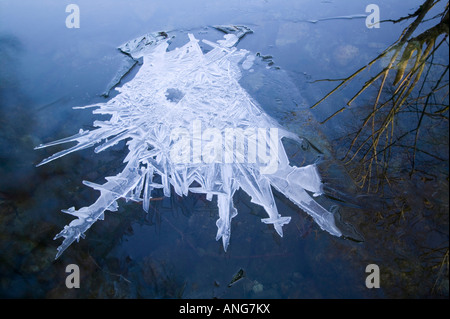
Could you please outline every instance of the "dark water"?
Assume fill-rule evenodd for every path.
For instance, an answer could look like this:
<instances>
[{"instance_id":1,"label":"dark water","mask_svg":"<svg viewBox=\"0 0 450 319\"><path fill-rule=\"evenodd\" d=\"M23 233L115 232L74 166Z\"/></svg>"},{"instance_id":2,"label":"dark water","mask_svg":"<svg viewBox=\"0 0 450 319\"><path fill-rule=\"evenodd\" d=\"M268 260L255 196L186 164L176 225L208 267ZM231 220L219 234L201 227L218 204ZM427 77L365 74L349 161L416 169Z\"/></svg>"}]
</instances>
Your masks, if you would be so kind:
<instances>
[{"instance_id":1,"label":"dark water","mask_svg":"<svg viewBox=\"0 0 450 319\"><path fill-rule=\"evenodd\" d=\"M77 1L81 11L80 29L68 29L65 25L67 1L1 1L0 6L0 174L0 296L7 298L388 298L440 298L448 296L448 144L439 146L446 161L426 167L437 179L413 178L396 189L396 195L369 195L356 188L349 173L336 155L340 151L339 136L349 132L354 123L354 114L344 113L323 125L319 124L351 97L351 93L341 93L312 111L299 107L311 105L332 88L326 83L310 83L316 79L345 77L375 57L398 37L406 24L384 24L378 29L367 29L363 17L368 1L194 1L133 1L97 1ZM238 47L272 56L275 68L261 70L243 77L242 84L269 114L290 130L308 139L314 147L286 146L292 161L300 164L323 155L320 167L329 195L339 193L339 200L324 196L318 199L325 207L335 209L346 232L362 242L333 237L324 232L304 213L281 194L275 193L279 212L293 219L284 229L284 237L280 238L272 228L259 221L265 214L261 207L253 205L246 193L238 192L233 200L240 214L233 220L230 247L224 254L221 242L215 242L217 205L194 193L186 198L155 196L150 213L146 214L139 204L119 202L120 209L95 224L81 241L72 245L58 260L54 259L59 241L51 240L72 218L59 212L71 206L82 207L95 202L98 193L80 184L82 180L98 182L121 171L126 151L124 144L97 155L90 149L75 153L39 168L34 165L60 149L32 150L37 145L74 134L81 128L90 129L95 117L89 112L71 108L105 100L101 95L124 61L116 47L149 31L173 31L178 34L174 46L183 45L190 31L198 37L216 37L219 33L208 26L222 24L243 24L255 31L240 42ZM386 1L378 1L382 19L396 18L413 12L422 1ZM65 267L69 264L78 264L81 272L81 289L67 289ZM367 264L378 264L381 274L381 289L368 289L365 284ZM230 287L228 283L241 268L246 276ZM448 53L441 53L440 58L448 63ZM132 78L133 71L123 81Z\"/></svg>"}]
</instances>

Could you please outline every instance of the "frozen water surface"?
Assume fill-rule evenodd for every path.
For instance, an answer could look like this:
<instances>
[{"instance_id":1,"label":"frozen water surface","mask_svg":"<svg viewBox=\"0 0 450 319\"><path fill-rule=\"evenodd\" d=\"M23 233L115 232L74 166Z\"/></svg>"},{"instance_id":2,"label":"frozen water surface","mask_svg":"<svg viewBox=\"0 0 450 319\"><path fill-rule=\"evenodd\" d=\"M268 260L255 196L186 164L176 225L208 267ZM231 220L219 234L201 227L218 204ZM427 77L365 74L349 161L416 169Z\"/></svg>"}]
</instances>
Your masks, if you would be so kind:
<instances>
[{"instance_id":1,"label":"frozen water surface","mask_svg":"<svg viewBox=\"0 0 450 319\"><path fill-rule=\"evenodd\" d=\"M80 238L98 219L103 220L105 211L117 211L118 205L117 200L121 198L142 203L144 211L148 211L153 189L162 189L165 196L171 196L172 189L178 196L188 196L189 192L205 194L208 201L217 196L218 213L216 241L221 239L225 250L229 244L231 232L231 221L238 213L233 204L233 195L240 188L251 197L251 202L263 206L268 216L261 221L273 225L279 236L283 235L282 226L290 222L290 216L281 216L277 209L271 187L279 191L312 217L322 229L336 236L341 236L341 231L336 227L333 214L321 206L311 196L322 195L322 184L316 165L298 167L290 165L281 138L289 138L300 142L299 137L283 128L267 114L240 84L241 70L251 70L256 55L246 50L236 48L236 43L252 30L244 26L219 26L215 28L225 33L223 39L213 42L206 39L198 39L192 34L188 34L185 45L168 51L173 35L163 32L147 34L120 46L120 51L142 64L134 78L116 90L120 93L106 102L78 108L94 108L93 114L111 115L107 121L94 121L94 130L81 130L73 136L38 146L37 149L75 141L76 145L57 153L42 161L41 165L76 151L95 146L94 152L98 153L126 140L128 153L124 160L125 168L115 176L106 177L106 183L101 185L86 181L82 183L100 192L100 196L92 205L76 209L72 207L62 211L77 217L54 238L64 237L64 241L58 248L57 257L76 240ZM119 76L113 80L112 84L120 82ZM202 50L200 44L209 50ZM124 74L129 70L120 70ZM137 64L130 61L130 66Z\"/></svg>"}]
</instances>

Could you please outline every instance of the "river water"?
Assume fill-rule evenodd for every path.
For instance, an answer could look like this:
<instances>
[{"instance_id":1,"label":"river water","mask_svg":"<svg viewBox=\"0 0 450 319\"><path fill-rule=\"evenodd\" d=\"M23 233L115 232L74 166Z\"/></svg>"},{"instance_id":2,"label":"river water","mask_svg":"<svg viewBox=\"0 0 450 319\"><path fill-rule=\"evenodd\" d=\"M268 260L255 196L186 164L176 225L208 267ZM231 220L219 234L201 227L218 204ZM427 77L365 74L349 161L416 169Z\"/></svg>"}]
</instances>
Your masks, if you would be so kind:
<instances>
[{"instance_id":1,"label":"river water","mask_svg":"<svg viewBox=\"0 0 450 319\"><path fill-rule=\"evenodd\" d=\"M67 1L0 1L0 246L0 297L12 298L440 298L448 296L448 142L436 145L444 161L427 163L426 168L431 175L414 177L391 188L391 193L368 193L355 186L352 176L339 158L344 144L338 137L351 133L356 121L354 112L344 112L323 124L319 124L339 109L355 92L352 86L312 110L308 108L332 88L332 83L314 80L346 77L374 58L397 39L407 24L382 23L380 28L367 28L366 21L368 1L352 0L316 1L312 0L190 1L75 1L80 9L80 28L66 28ZM82 184L83 180L98 182L121 171L126 150L124 143L98 155L88 148L38 168L36 164L60 149L33 150L37 145L72 135L80 129L91 129L95 116L88 110L75 110L71 107L106 101L101 95L124 63L124 56L118 52L117 46L148 32L171 31L177 34L173 47L186 43L189 36L219 38L221 34L212 25L243 24L254 31L239 42L238 47L270 58L272 68L261 67L243 77L241 84L261 105L264 110L291 131L310 140L309 149L294 144L286 146L292 162L298 165L322 157L319 167L329 195L317 199L324 206L335 211L349 239L334 237L323 231L303 212L281 194L275 193L279 212L293 219L284 228L284 237L280 238L272 228L259 221L266 213L241 191L234 196L234 203L239 213L233 220L230 246L226 254L220 242L215 242L217 203L194 193L186 198L155 196L147 215L137 203L120 201L118 212L109 213L86 233L86 238L74 244L58 259L54 259L59 242L51 239L72 219L59 211L72 206L81 207L96 201L98 193ZM378 1L381 19L393 19L413 13L423 1L383 1ZM65 284L67 264L78 264L81 275L81 289L68 289ZM378 265L381 277L380 288L366 288L366 267L369 263ZM245 277L231 285L231 280L242 268ZM448 64L448 52L440 51L436 58ZM137 70L132 70L121 82L131 79ZM448 140L448 125L441 130Z\"/></svg>"}]
</instances>

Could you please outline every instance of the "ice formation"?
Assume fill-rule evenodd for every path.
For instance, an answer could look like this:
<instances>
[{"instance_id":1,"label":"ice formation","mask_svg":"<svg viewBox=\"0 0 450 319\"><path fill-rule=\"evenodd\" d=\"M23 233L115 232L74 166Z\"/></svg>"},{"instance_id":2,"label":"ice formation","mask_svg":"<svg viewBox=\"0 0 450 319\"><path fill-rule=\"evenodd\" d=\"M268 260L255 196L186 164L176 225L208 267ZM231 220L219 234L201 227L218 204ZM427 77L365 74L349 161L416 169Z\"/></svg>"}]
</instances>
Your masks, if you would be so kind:
<instances>
[{"instance_id":1,"label":"ice formation","mask_svg":"<svg viewBox=\"0 0 450 319\"><path fill-rule=\"evenodd\" d=\"M309 214L322 229L337 237L342 235L336 226L333 214L318 204L308 192L316 196L322 194L322 184L316 165L300 167L290 166L281 138L301 139L278 125L239 84L242 62L247 70L254 59L248 50L235 48L240 38L251 31L247 28L230 26L217 28L226 33L224 39L214 42L203 40L212 49L205 54L193 34L188 34L189 40L183 47L167 50L171 39L165 32L148 34L126 43L118 49L137 60L142 58L142 65L132 80L116 89L120 93L106 102L82 107L95 107L93 113L111 115L110 119L105 121L94 121L94 130L81 130L76 135L36 147L38 149L68 142L78 142L75 146L54 154L41 162L38 166L79 150L94 146L96 154L126 139L128 150L123 171L114 176L106 177L107 182L101 185L83 180L84 184L100 191L100 196L92 205L78 209L73 207L62 211L77 217L54 238L65 237L58 249L56 259L76 240L80 238L98 219L103 220L105 211L117 211L119 198L143 203L143 210L148 211L153 189L161 188L165 196L171 196L172 189L179 196L187 196L189 192L205 194L208 201L217 195L218 215L216 240L222 239L225 251L230 241L231 221L237 214L232 198L235 192L240 188L250 196L253 203L263 206L268 215L262 222L273 225L279 236L283 235L282 226L290 222L290 217L279 215L272 191L272 186Z\"/></svg>"}]
</instances>

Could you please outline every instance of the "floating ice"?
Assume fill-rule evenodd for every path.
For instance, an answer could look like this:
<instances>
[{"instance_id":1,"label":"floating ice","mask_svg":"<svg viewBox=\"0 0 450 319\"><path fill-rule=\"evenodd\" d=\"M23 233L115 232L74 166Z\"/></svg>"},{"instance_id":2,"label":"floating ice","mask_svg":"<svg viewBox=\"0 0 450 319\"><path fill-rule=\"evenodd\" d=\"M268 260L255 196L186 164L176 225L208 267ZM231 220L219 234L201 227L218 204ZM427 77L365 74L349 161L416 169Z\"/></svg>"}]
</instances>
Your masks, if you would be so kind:
<instances>
[{"instance_id":1,"label":"floating ice","mask_svg":"<svg viewBox=\"0 0 450 319\"><path fill-rule=\"evenodd\" d=\"M38 149L68 142L78 142L75 146L57 153L42 161L38 166L79 150L95 146L94 152L98 153L126 139L129 152L124 160L125 169L115 176L106 177L107 182L101 185L83 181L87 185L100 192L99 198L91 205L77 210L73 207L62 211L77 217L54 238L64 237L63 243L59 246L56 258L72 243L80 238L99 219L103 219L105 210L114 211L118 209L117 200L121 198L142 203L144 211L148 211L153 189L162 189L165 196L171 196L171 189L179 196L187 196L189 192L205 194L208 201L217 196L219 214L216 240L222 239L225 251L229 243L231 219L237 215L232 199L235 192L240 188L250 196L253 203L263 206L269 216L261 221L273 225L279 236L283 235L282 226L290 222L290 217L282 217L278 212L272 191L272 186L309 214L322 229L336 236L341 236L340 230L336 227L333 214L319 205L307 192L312 192L316 196L322 194L322 184L315 164L302 167L290 166L281 138L285 137L300 141L299 137L287 131L277 124L240 85L241 67L249 69L255 58L249 51L235 48L240 38L252 31L245 27L226 26L216 28L227 33L222 41L201 41L213 49L205 54L193 34L188 34L189 40L184 46L168 51L171 38L164 32L149 34L128 42L120 47L121 51L136 60L142 58L142 65L133 79L117 89L120 93L106 102L87 106L81 108L95 107L94 114L106 114L111 116L110 120L94 122L95 129L90 131L81 130L76 135L36 147Z\"/></svg>"}]
</instances>

